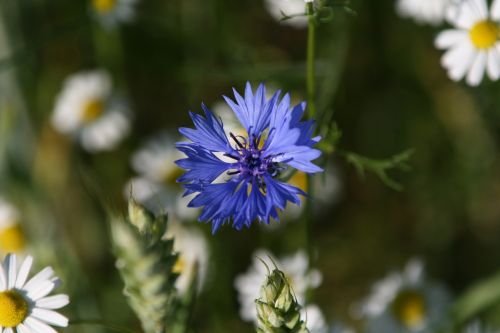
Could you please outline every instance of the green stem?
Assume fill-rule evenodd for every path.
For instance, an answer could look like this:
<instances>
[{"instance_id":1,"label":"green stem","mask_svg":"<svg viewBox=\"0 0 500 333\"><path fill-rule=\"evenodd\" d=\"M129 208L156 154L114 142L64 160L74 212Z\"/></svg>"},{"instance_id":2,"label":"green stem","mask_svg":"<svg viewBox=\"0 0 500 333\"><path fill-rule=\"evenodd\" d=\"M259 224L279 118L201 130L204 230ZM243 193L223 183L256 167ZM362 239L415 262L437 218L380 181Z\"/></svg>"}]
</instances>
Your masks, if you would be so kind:
<instances>
[{"instance_id":1,"label":"green stem","mask_svg":"<svg viewBox=\"0 0 500 333\"><path fill-rule=\"evenodd\" d=\"M307 176L307 192L309 196L306 200L305 207L306 221L305 225L306 231L305 233L306 237L306 243L307 251L309 262L309 266L311 269L314 265L315 258L315 254L313 238L313 224L314 216L312 200L311 196L314 191L313 180L313 175L309 174ZM313 294L313 288L308 288L306 295L306 304L312 300Z\"/></svg>"},{"instance_id":2,"label":"green stem","mask_svg":"<svg viewBox=\"0 0 500 333\"><path fill-rule=\"evenodd\" d=\"M306 5L306 11L308 18L308 28L307 51L307 73L306 77L307 95L307 103L308 115L310 119L314 118L316 113L315 104L315 76L316 72L315 67L315 53L316 31L316 23L314 14L314 3L309 1ZM310 197L306 199L306 205L305 209L306 219L306 231L305 235L310 268L312 267L314 262L313 229L313 209L311 197L313 194L313 176L308 174L307 177L307 191ZM306 302L310 301L312 297L312 290L310 287L307 293Z\"/></svg>"},{"instance_id":3,"label":"green stem","mask_svg":"<svg viewBox=\"0 0 500 333\"><path fill-rule=\"evenodd\" d=\"M72 325L92 325L97 326L108 329L109 330L121 333L136 333L136 332L125 327L120 326L118 325L106 323L104 321L97 319L91 319L87 320L81 319L77 319L75 320L71 320L69 324Z\"/></svg>"},{"instance_id":4,"label":"green stem","mask_svg":"<svg viewBox=\"0 0 500 333\"><path fill-rule=\"evenodd\" d=\"M316 32L316 23L314 13L314 3L309 1L306 5L306 11L308 18L308 27L307 50L307 76L306 76L308 112L309 118L314 118L316 113L315 104L315 76L316 72L315 65L315 54Z\"/></svg>"}]
</instances>

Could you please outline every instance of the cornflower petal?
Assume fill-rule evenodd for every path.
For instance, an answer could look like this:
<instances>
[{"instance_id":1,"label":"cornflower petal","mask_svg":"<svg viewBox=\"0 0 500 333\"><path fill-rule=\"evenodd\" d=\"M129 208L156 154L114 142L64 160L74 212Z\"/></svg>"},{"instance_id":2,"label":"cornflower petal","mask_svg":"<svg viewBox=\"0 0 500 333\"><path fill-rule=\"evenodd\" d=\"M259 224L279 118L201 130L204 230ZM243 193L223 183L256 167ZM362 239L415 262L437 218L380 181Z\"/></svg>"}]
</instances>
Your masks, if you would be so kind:
<instances>
[{"instance_id":1,"label":"cornflower petal","mask_svg":"<svg viewBox=\"0 0 500 333\"><path fill-rule=\"evenodd\" d=\"M235 150L230 145L223 128L222 122L216 118L210 110L202 103L202 107L207 118L204 118L200 115L190 112L190 116L195 125L196 129L184 128L180 128L179 132L195 143L200 145L210 150L230 153Z\"/></svg>"},{"instance_id":2,"label":"cornflower petal","mask_svg":"<svg viewBox=\"0 0 500 333\"><path fill-rule=\"evenodd\" d=\"M280 92L276 92L270 99L266 101L266 89L262 83L254 93L248 82L243 97L234 89L235 101L224 97L247 132L248 136L231 133L225 134L222 122L217 120L209 110L203 106L207 118L194 114L190 114L196 129L183 128L179 129L191 142L177 143L177 148L187 156L175 162L187 172L178 179L186 189L185 195L196 194L188 206L203 208L198 220L212 223L212 232L215 233L221 226L232 222L233 228L240 230L244 227L250 227L256 220L267 224L273 219L279 221L278 211L286 209L287 203L300 204L300 196L306 194L301 190L278 180L283 171L290 167L309 173L322 172L321 168L311 162L320 156L321 152L313 147L322 138L313 136L314 130L314 120L300 121L304 115L306 104L301 103L294 107L290 106L290 95L286 94L279 100Z\"/></svg>"}]
</instances>

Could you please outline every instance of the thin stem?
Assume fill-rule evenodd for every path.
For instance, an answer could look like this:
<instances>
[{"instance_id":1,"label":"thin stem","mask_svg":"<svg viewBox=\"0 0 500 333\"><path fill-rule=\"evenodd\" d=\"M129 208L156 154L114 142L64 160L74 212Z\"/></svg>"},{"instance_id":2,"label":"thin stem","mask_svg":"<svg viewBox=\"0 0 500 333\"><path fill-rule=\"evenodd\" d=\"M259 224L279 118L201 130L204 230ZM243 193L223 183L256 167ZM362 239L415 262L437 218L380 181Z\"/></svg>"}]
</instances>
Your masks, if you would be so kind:
<instances>
[{"instance_id":1,"label":"thin stem","mask_svg":"<svg viewBox=\"0 0 500 333\"><path fill-rule=\"evenodd\" d=\"M314 3L309 1L306 5L306 11L308 18L308 28L307 51L307 74L306 78L307 92L308 114L311 119L315 117L316 112L315 105L315 76L316 72L315 63L315 54L316 32L316 22L314 14Z\"/></svg>"},{"instance_id":2,"label":"thin stem","mask_svg":"<svg viewBox=\"0 0 500 333\"><path fill-rule=\"evenodd\" d=\"M307 97L307 105L308 115L311 120L316 116L315 97L315 81L316 77L315 54L316 32L316 24L314 2L306 2L306 13L308 17L307 59L307 71L306 75ZM314 262L313 227L313 211L312 198L314 189L313 188L313 176L308 174L307 177L307 192L309 196L306 200L305 214L306 219L305 228L306 243L309 260L309 266L312 267ZM313 292L311 288L308 288L306 296L306 303L310 302L313 296Z\"/></svg>"},{"instance_id":3,"label":"thin stem","mask_svg":"<svg viewBox=\"0 0 500 333\"><path fill-rule=\"evenodd\" d=\"M102 327L107 329L113 331L121 333L136 333L135 331L131 330L128 328L113 324L105 323L104 321L97 319L91 319L87 320L83 319L75 319L77 320L72 320L70 321L70 325L92 325Z\"/></svg>"},{"instance_id":4,"label":"thin stem","mask_svg":"<svg viewBox=\"0 0 500 333\"><path fill-rule=\"evenodd\" d=\"M306 243L309 262L309 266L311 269L314 265L315 257L315 252L313 238L313 224L314 216L312 198L313 193L314 189L313 182L313 175L309 174L307 176L307 192L309 196L306 199L305 207L306 221L305 225L306 231L305 233L306 237ZM308 288L306 295L306 303L308 303L312 300L313 294L313 288Z\"/></svg>"}]
</instances>

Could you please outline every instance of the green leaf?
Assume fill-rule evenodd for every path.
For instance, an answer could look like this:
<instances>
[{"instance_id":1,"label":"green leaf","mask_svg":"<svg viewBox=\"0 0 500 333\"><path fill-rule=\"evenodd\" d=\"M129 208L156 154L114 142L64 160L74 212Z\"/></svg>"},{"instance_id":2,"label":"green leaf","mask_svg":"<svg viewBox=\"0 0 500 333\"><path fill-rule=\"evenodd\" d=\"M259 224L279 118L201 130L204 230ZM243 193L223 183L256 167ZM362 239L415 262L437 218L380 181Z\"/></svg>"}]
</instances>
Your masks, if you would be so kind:
<instances>
[{"instance_id":1,"label":"green leaf","mask_svg":"<svg viewBox=\"0 0 500 333\"><path fill-rule=\"evenodd\" d=\"M455 303L452 310L452 316L457 324L462 324L474 318L478 315L492 307L500 303L500 272L497 272L496 274L475 284L466 291Z\"/></svg>"},{"instance_id":2,"label":"green leaf","mask_svg":"<svg viewBox=\"0 0 500 333\"><path fill-rule=\"evenodd\" d=\"M350 152L346 153L345 155L347 162L353 165L356 169L360 177L364 178L366 171L372 172L387 186L397 191L402 191L403 187L401 184L391 178L388 174L389 171L394 170L407 171L411 169L408 163L413 154L413 150L407 150L403 152L386 159L378 160L369 158Z\"/></svg>"}]
</instances>

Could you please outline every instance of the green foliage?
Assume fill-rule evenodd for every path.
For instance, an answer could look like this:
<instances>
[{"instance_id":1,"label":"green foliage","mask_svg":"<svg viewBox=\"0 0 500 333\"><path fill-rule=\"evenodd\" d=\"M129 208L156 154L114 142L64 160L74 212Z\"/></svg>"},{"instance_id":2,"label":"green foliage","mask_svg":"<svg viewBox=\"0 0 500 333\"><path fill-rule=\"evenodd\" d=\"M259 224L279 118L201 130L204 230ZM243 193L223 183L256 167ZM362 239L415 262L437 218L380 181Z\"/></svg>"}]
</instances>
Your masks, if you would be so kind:
<instances>
[{"instance_id":1,"label":"green foliage","mask_svg":"<svg viewBox=\"0 0 500 333\"><path fill-rule=\"evenodd\" d=\"M350 152L345 154L347 161L355 167L361 177L364 177L366 171L372 172L387 186L397 191L401 191L403 188L401 184L394 180L388 175L388 171L396 169L396 170L407 171L410 169L408 162L413 154L413 150L407 150L403 152L386 159L380 160L372 159Z\"/></svg>"},{"instance_id":2,"label":"green foliage","mask_svg":"<svg viewBox=\"0 0 500 333\"><path fill-rule=\"evenodd\" d=\"M463 324L495 306L500 303L500 272L497 272L496 274L475 284L466 291L456 302L453 309L452 314L454 321L458 324Z\"/></svg>"},{"instance_id":3,"label":"green foliage","mask_svg":"<svg viewBox=\"0 0 500 333\"><path fill-rule=\"evenodd\" d=\"M259 299L256 300L256 305L258 316L257 333L285 333L289 332L298 333L305 333L309 332L304 322L300 317L300 306L297 301L290 285L284 273L276 268L269 274L261 288Z\"/></svg>"},{"instance_id":4,"label":"green foliage","mask_svg":"<svg viewBox=\"0 0 500 333\"><path fill-rule=\"evenodd\" d=\"M163 239L167 224L166 215L155 218L142 207L130 200L129 207L129 216L124 220L115 217L111 224L111 231L115 254L117 258L116 265L125 284L124 292L132 308L139 318L145 333L167 333L167 324L174 315L173 310L176 296L174 284L177 277L172 271L178 255L173 252L173 239Z\"/></svg>"}]
</instances>

